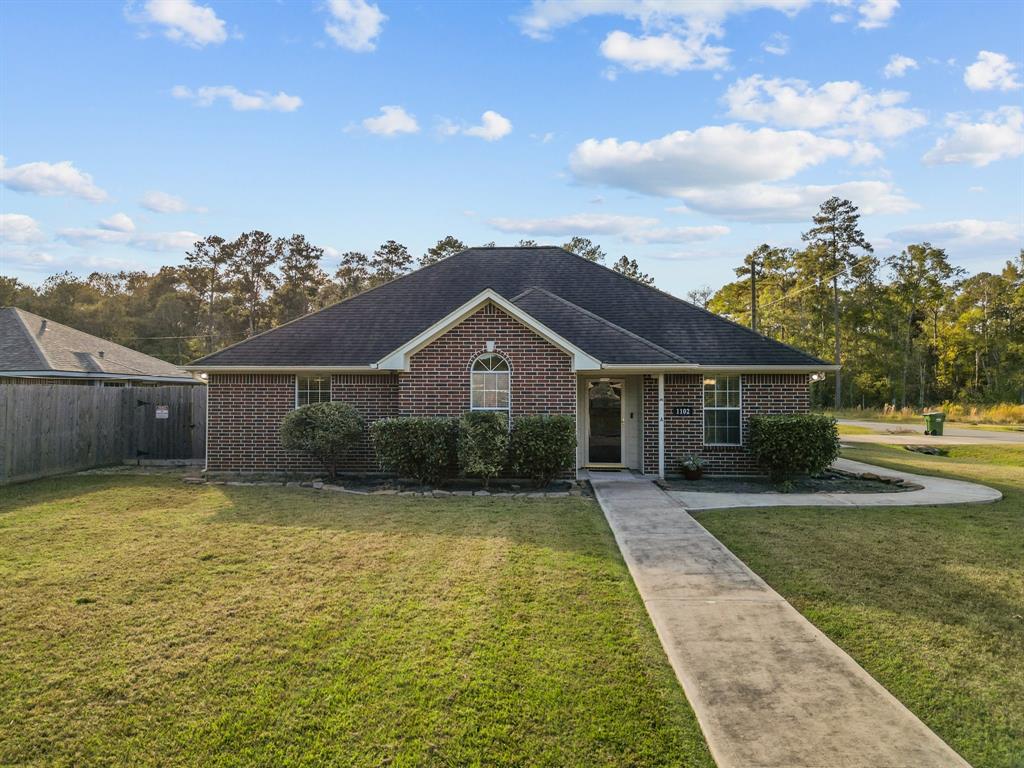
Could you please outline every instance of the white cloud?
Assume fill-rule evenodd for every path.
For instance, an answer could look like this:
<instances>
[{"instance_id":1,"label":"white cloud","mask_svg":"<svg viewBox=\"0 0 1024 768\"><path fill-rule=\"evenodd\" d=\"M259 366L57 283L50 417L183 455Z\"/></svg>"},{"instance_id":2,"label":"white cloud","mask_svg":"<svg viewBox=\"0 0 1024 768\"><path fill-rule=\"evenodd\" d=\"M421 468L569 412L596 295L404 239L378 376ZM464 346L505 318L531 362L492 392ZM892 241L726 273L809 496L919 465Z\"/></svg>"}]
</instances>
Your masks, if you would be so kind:
<instances>
[{"instance_id":1,"label":"white cloud","mask_svg":"<svg viewBox=\"0 0 1024 768\"><path fill-rule=\"evenodd\" d=\"M101 202L107 198L107 193L95 185L90 175L75 168L71 161L63 161L55 163L33 162L7 168L4 156L0 155L0 181L10 189L47 196L71 195L93 202Z\"/></svg>"},{"instance_id":2,"label":"white cloud","mask_svg":"<svg viewBox=\"0 0 1024 768\"><path fill-rule=\"evenodd\" d=\"M369 132L377 135L392 136L404 133L417 133L420 129L414 116L406 112L401 106L390 105L381 107L381 115L374 117L368 117L362 121L363 128Z\"/></svg>"},{"instance_id":3,"label":"white cloud","mask_svg":"<svg viewBox=\"0 0 1024 768\"><path fill-rule=\"evenodd\" d=\"M892 54L888 62L883 70L883 75L886 79L899 78L903 77L909 69L919 69L918 63L915 59L899 54Z\"/></svg>"},{"instance_id":4,"label":"white cloud","mask_svg":"<svg viewBox=\"0 0 1024 768\"><path fill-rule=\"evenodd\" d=\"M858 5L858 12L861 18L858 23L858 27L870 30L885 27L900 5L899 0L866 0Z\"/></svg>"},{"instance_id":5,"label":"white cloud","mask_svg":"<svg viewBox=\"0 0 1024 768\"><path fill-rule=\"evenodd\" d=\"M58 237L66 242L79 246L97 243L130 247L159 252L183 251L191 247L201 236L191 231L151 232L118 231L100 228L69 228L58 231Z\"/></svg>"},{"instance_id":6,"label":"white cloud","mask_svg":"<svg viewBox=\"0 0 1024 768\"><path fill-rule=\"evenodd\" d=\"M607 185L655 195L678 196L682 190L694 187L720 187L753 182L782 180L831 158L849 156L854 148L846 141L820 137L805 131L778 131L764 127L754 131L735 125L701 127L694 131L678 131L648 142L588 139L577 146L570 157L570 169L577 179L586 183Z\"/></svg>"},{"instance_id":7,"label":"white cloud","mask_svg":"<svg viewBox=\"0 0 1024 768\"><path fill-rule=\"evenodd\" d=\"M705 241L728 235L730 231L729 227L721 225L710 225L706 226L692 226L658 227L650 229L634 231L625 233L623 239L628 242L639 243L669 243L678 244Z\"/></svg>"},{"instance_id":8,"label":"white cloud","mask_svg":"<svg viewBox=\"0 0 1024 768\"><path fill-rule=\"evenodd\" d=\"M325 31L339 46L355 52L368 52L376 49L376 39L380 34L384 23L388 17L380 11L377 5L361 0L328 0L327 9L333 19L325 26Z\"/></svg>"},{"instance_id":9,"label":"white cloud","mask_svg":"<svg viewBox=\"0 0 1024 768\"><path fill-rule=\"evenodd\" d=\"M1005 106L994 112L985 114L980 122L968 122L962 115L952 114L947 116L947 123L952 129L952 133L938 139L934 147L923 156L923 161L928 165L969 163L976 167L982 167L999 160L1020 157L1024 152L1024 109L1016 106Z\"/></svg>"},{"instance_id":10,"label":"white cloud","mask_svg":"<svg viewBox=\"0 0 1024 768\"><path fill-rule=\"evenodd\" d=\"M657 218L608 214L579 213L560 217L544 218L497 218L487 221L494 228L505 233L559 236L583 233L590 234L619 234L642 228L652 227L658 224Z\"/></svg>"},{"instance_id":11,"label":"white cloud","mask_svg":"<svg viewBox=\"0 0 1024 768\"><path fill-rule=\"evenodd\" d=\"M962 219L916 225L905 227L890 233L890 238L901 244L926 241L939 246L952 248L961 247L973 248L998 245L1019 247L1024 239L1020 226L1006 221L992 220Z\"/></svg>"},{"instance_id":12,"label":"white cloud","mask_svg":"<svg viewBox=\"0 0 1024 768\"><path fill-rule=\"evenodd\" d=\"M607 59L632 71L656 70L668 74L694 69L717 69L727 67L729 49L719 46L707 45L698 35L681 39L669 33L636 37L619 29L608 34L601 46L600 51Z\"/></svg>"},{"instance_id":13,"label":"white cloud","mask_svg":"<svg viewBox=\"0 0 1024 768\"><path fill-rule=\"evenodd\" d=\"M1007 55L983 50L978 53L977 61L965 68L964 81L970 90L996 90L1007 91L1022 88L1022 83L1017 78L1018 65L1009 61Z\"/></svg>"},{"instance_id":14,"label":"white cloud","mask_svg":"<svg viewBox=\"0 0 1024 768\"><path fill-rule=\"evenodd\" d=\"M723 217L729 220L774 222L807 220L817 209L821 202L834 195L852 200L865 215L904 213L919 207L888 183L875 180L862 180L829 185L772 185L755 183L717 189L705 188L693 188L680 191L679 195L690 209Z\"/></svg>"},{"instance_id":15,"label":"white cloud","mask_svg":"<svg viewBox=\"0 0 1024 768\"><path fill-rule=\"evenodd\" d=\"M27 243L36 242L46 239L37 222L31 217L25 214L3 213L0 217L0 240L17 243Z\"/></svg>"},{"instance_id":16,"label":"white cloud","mask_svg":"<svg viewBox=\"0 0 1024 768\"><path fill-rule=\"evenodd\" d=\"M186 86L177 85L172 88L171 93L174 98L193 101L197 106L208 107L218 100L226 100L234 111L253 111L257 110L291 112L297 110L303 103L301 97L288 95L282 91L272 94L262 91L246 94L234 86L203 86L194 91Z\"/></svg>"},{"instance_id":17,"label":"white cloud","mask_svg":"<svg viewBox=\"0 0 1024 768\"><path fill-rule=\"evenodd\" d=\"M510 120L493 110L488 110L481 115L481 124L474 126L461 125L447 118L443 118L438 122L437 131L442 136L466 135L482 138L488 141L496 141L511 133L513 128ZM531 134L531 138L538 138L545 144L555 137L553 133L548 133L541 136Z\"/></svg>"},{"instance_id":18,"label":"white cloud","mask_svg":"<svg viewBox=\"0 0 1024 768\"><path fill-rule=\"evenodd\" d=\"M101 229L119 232L129 233L135 231L135 225L132 219L122 211L111 216L101 220L98 225Z\"/></svg>"},{"instance_id":19,"label":"white cloud","mask_svg":"<svg viewBox=\"0 0 1024 768\"><path fill-rule=\"evenodd\" d=\"M497 141L512 132L512 123L507 118L492 110L487 110L481 115L481 124L463 129L462 134L482 138L487 141Z\"/></svg>"},{"instance_id":20,"label":"white cloud","mask_svg":"<svg viewBox=\"0 0 1024 768\"><path fill-rule=\"evenodd\" d=\"M156 24L162 27L164 36L173 41L196 47L223 43L227 38L225 24L210 7L199 5L191 0L148 0L138 16L128 15L135 22Z\"/></svg>"},{"instance_id":21,"label":"white cloud","mask_svg":"<svg viewBox=\"0 0 1024 768\"><path fill-rule=\"evenodd\" d=\"M709 42L724 37L724 22L729 16L761 9L773 9L791 16L811 4L809 0L703 0L695 2L674 2L663 0L533 0L528 12L518 19L524 33L536 39L549 39L554 31L592 16L603 15L618 16L640 24L643 34L638 36L619 30L612 31L602 43L601 52L609 59L631 70L656 70L668 73L689 69L714 69L728 66L729 49ZM606 77L614 79L613 73L606 73Z\"/></svg>"},{"instance_id":22,"label":"white cloud","mask_svg":"<svg viewBox=\"0 0 1024 768\"><path fill-rule=\"evenodd\" d=\"M782 33L776 32L766 41L762 45L762 49L767 53L778 56L783 56L788 54L790 49L790 40L788 36Z\"/></svg>"},{"instance_id":23,"label":"white cloud","mask_svg":"<svg viewBox=\"0 0 1024 768\"><path fill-rule=\"evenodd\" d=\"M148 210L158 213L180 213L192 211L202 212L206 209L193 207L182 198L162 191L151 190L144 193L140 200L140 205Z\"/></svg>"},{"instance_id":24,"label":"white cloud","mask_svg":"<svg viewBox=\"0 0 1024 768\"><path fill-rule=\"evenodd\" d=\"M816 88L803 80L770 78L754 75L737 81L728 88L723 98L729 109L730 117L761 123L770 123L786 128L816 129L829 128L838 134L892 138L925 125L927 120L922 111L899 106L908 98L907 92L884 90L874 93L857 81L829 81Z\"/></svg>"}]
</instances>

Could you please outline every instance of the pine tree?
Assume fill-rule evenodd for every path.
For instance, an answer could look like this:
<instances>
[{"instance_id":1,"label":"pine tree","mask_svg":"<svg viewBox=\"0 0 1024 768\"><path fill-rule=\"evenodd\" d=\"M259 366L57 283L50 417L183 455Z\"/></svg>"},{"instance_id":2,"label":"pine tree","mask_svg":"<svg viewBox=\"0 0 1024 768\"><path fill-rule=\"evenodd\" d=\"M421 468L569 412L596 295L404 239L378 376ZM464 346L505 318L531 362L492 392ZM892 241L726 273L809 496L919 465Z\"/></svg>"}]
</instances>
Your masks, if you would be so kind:
<instances>
[{"instance_id":1,"label":"pine tree","mask_svg":"<svg viewBox=\"0 0 1024 768\"><path fill-rule=\"evenodd\" d=\"M812 219L814 226L802 235L803 240L816 247L813 253L824 254L824 262L819 265L819 279L830 279L832 283L832 293L834 337L834 361L837 366L841 365L840 286L856 279L865 270L857 270L864 258L854 253L853 249L858 248L869 254L873 252L873 248L859 228L859 210L851 201L834 196L821 204L818 212ZM835 371L835 408L842 408L841 368ZM874 264L869 271L874 272Z\"/></svg>"},{"instance_id":2,"label":"pine tree","mask_svg":"<svg viewBox=\"0 0 1024 768\"><path fill-rule=\"evenodd\" d=\"M466 245L460 240L451 235L447 235L426 251L420 260L420 265L425 266L436 263L460 252L466 249Z\"/></svg>"},{"instance_id":3,"label":"pine tree","mask_svg":"<svg viewBox=\"0 0 1024 768\"><path fill-rule=\"evenodd\" d=\"M274 294L273 301L275 318L278 323L287 322L310 312L313 308L320 290L327 280L327 276L319 265L324 253L323 249L308 242L302 234L294 234L288 239L275 240L274 248L280 258L281 284Z\"/></svg>"},{"instance_id":4,"label":"pine tree","mask_svg":"<svg viewBox=\"0 0 1024 768\"><path fill-rule=\"evenodd\" d=\"M226 293L228 280L225 273L231 254L224 238L212 235L195 243L191 251L186 251L186 264L182 273L185 284L204 306L206 320L205 325L206 353L212 352L218 345L217 340L218 336L215 318L216 306L219 298Z\"/></svg>"},{"instance_id":5,"label":"pine tree","mask_svg":"<svg viewBox=\"0 0 1024 768\"><path fill-rule=\"evenodd\" d=\"M236 314L245 319L247 326L247 335L251 336L259 331L264 320L267 294L275 288L280 280L272 270L280 255L274 245L273 237L267 232L255 230L243 234L229 245L230 259L231 291Z\"/></svg>"},{"instance_id":6,"label":"pine tree","mask_svg":"<svg viewBox=\"0 0 1024 768\"><path fill-rule=\"evenodd\" d=\"M710 286L705 285L687 292L687 297L691 303L707 310L709 301L715 292Z\"/></svg>"},{"instance_id":7,"label":"pine tree","mask_svg":"<svg viewBox=\"0 0 1024 768\"><path fill-rule=\"evenodd\" d=\"M413 258L405 246L393 240L388 240L375 251L370 263L373 272L372 281L375 285L393 280L410 271Z\"/></svg>"},{"instance_id":8,"label":"pine tree","mask_svg":"<svg viewBox=\"0 0 1024 768\"><path fill-rule=\"evenodd\" d=\"M604 262L606 255L599 245L593 243L590 239L579 236L573 236L568 243L563 244L563 249L594 262Z\"/></svg>"},{"instance_id":9,"label":"pine tree","mask_svg":"<svg viewBox=\"0 0 1024 768\"><path fill-rule=\"evenodd\" d=\"M612 268L616 272L645 285L654 286L654 280L651 276L641 271L636 259L630 259L627 255L622 255L618 261L616 261Z\"/></svg>"},{"instance_id":10,"label":"pine tree","mask_svg":"<svg viewBox=\"0 0 1024 768\"><path fill-rule=\"evenodd\" d=\"M339 284L340 292L339 299L349 298L358 294L370 287L371 279L371 274L369 266L369 259L364 253L356 251L349 251L342 255L340 264L334 275Z\"/></svg>"},{"instance_id":11,"label":"pine tree","mask_svg":"<svg viewBox=\"0 0 1024 768\"><path fill-rule=\"evenodd\" d=\"M750 328L756 332L758 328L758 319L757 314L758 302L757 298L758 294L757 282L773 273L784 269L791 259L791 252L786 249L773 248L767 244L761 244L745 257L742 266L734 269L735 274L739 277L750 277Z\"/></svg>"}]
</instances>

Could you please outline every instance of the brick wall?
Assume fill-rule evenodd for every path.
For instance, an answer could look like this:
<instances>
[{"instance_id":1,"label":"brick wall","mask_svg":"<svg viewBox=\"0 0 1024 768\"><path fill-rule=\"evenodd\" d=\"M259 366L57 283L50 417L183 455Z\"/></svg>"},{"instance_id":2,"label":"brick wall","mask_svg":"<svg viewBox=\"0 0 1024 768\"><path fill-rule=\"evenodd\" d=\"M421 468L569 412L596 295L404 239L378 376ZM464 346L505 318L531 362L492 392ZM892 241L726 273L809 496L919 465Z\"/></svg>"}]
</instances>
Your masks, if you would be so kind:
<instances>
[{"instance_id":1,"label":"brick wall","mask_svg":"<svg viewBox=\"0 0 1024 768\"><path fill-rule=\"evenodd\" d=\"M576 414L576 379L570 356L554 346L496 306L489 303L412 356L410 362L410 371L399 376L399 414L404 415L457 417L469 410L470 394L470 367L475 358L486 351L486 341L495 341L495 351L505 357L511 368L511 416L545 413Z\"/></svg>"},{"instance_id":2,"label":"brick wall","mask_svg":"<svg viewBox=\"0 0 1024 768\"><path fill-rule=\"evenodd\" d=\"M808 374L743 374L741 379L742 397L741 427L743 443L739 446L703 446L703 376L698 374L665 375L665 469L668 474L678 474L678 463L688 454L699 456L705 461L705 471L709 474L748 474L760 471L745 447L748 437L750 417L756 414L777 414L807 412L810 407ZM658 382L656 376L646 375L643 386L644 437L644 472L654 474L658 472ZM673 416L672 408L689 406L693 409L692 416Z\"/></svg>"},{"instance_id":3,"label":"brick wall","mask_svg":"<svg viewBox=\"0 0 1024 768\"><path fill-rule=\"evenodd\" d=\"M343 402L354 406L366 422L367 427L378 419L398 416L398 375L391 373L385 374L355 374L333 375L331 384L332 400ZM368 471L380 470L367 430L358 444L354 447L346 464L345 470Z\"/></svg>"},{"instance_id":4,"label":"brick wall","mask_svg":"<svg viewBox=\"0 0 1024 768\"><path fill-rule=\"evenodd\" d=\"M322 469L319 463L304 454L283 450L278 439L278 430L285 415L295 407L295 376L291 374L211 374L209 379L207 468L212 471L274 472L279 471L315 472ZM332 399L353 404L367 422L397 414L397 378L392 374L346 375L332 375ZM365 436L345 466L345 470L366 470L376 468L372 450Z\"/></svg>"}]
</instances>

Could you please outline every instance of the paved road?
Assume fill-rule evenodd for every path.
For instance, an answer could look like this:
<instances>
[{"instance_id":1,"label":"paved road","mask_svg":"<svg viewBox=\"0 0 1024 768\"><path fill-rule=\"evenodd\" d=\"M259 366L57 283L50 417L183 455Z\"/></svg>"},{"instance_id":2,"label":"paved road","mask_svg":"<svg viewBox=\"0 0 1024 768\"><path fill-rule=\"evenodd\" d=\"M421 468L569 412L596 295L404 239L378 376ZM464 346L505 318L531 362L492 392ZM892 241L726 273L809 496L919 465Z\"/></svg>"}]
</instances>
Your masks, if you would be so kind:
<instances>
[{"instance_id":1,"label":"paved road","mask_svg":"<svg viewBox=\"0 0 1024 768\"><path fill-rule=\"evenodd\" d=\"M684 509L650 481L624 473L592 473L595 492L670 661L695 712L717 765L722 768L969 768L968 764L894 697L701 526Z\"/></svg>"},{"instance_id":2,"label":"paved road","mask_svg":"<svg viewBox=\"0 0 1024 768\"><path fill-rule=\"evenodd\" d=\"M947 445L954 444L999 444L1024 445L1024 431L990 430L958 427L945 425L943 436L925 436L923 425L916 424L842 419L839 424L867 428L873 430L875 434L841 435L842 442L873 442L895 444Z\"/></svg>"}]
</instances>

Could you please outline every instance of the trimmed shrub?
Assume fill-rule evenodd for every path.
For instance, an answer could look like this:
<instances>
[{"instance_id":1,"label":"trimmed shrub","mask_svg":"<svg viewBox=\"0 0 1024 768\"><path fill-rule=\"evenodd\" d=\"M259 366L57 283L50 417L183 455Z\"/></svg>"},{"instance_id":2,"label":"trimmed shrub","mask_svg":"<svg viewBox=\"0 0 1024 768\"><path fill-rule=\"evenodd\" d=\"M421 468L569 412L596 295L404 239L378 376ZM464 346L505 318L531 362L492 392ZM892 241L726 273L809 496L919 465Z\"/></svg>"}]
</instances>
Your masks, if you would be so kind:
<instances>
[{"instance_id":1,"label":"trimmed shrub","mask_svg":"<svg viewBox=\"0 0 1024 768\"><path fill-rule=\"evenodd\" d=\"M412 478L424 485L435 485L452 475L455 465L456 428L452 419L438 417L398 417L378 420L371 425L370 434L378 459L382 467L403 477Z\"/></svg>"},{"instance_id":2,"label":"trimmed shrub","mask_svg":"<svg viewBox=\"0 0 1024 768\"><path fill-rule=\"evenodd\" d=\"M308 453L323 463L329 470L332 478L336 476L338 466L344 459L348 451L359 441L364 429L364 421L353 406L339 402L321 402L302 406L288 413L282 421L279 431L280 442L284 448Z\"/></svg>"},{"instance_id":3,"label":"trimmed shrub","mask_svg":"<svg viewBox=\"0 0 1024 768\"><path fill-rule=\"evenodd\" d=\"M509 440L508 417L504 412L484 411L473 411L464 414L458 422L458 445L457 450L459 467L465 475L480 477L484 482L484 488L488 487L490 479L501 472L507 461Z\"/></svg>"},{"instance_id":4,"label":"trimmed shrub","mask_svg":"<svg viewBox=\"0 0 1024 768\"><path fill-rule=\"evenodd\" d=\"M809 474L814 475L822 473L839 455L839 441L835 418L816 414L797 414L793 415L760 415L751 417L749 448L759 464L767 468L772 479L779 481L796 474Z\"/></svg>"},{"instance_id":5,"label":"trimmed shrub","mask_svg":"<svg viewBox=\"0 0 1024 768\"><path fill-rule=\"evenodd\" d=\"M533 415L520 417L515 420L510 437L509 457L512 471L518 475L529 478L540 487L546 486L563 472L575 466L576 432L575 418L568 415Z\"/></svg>"}]
</instances>

